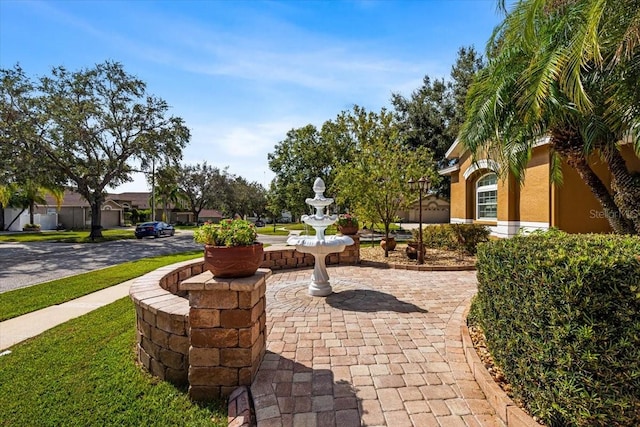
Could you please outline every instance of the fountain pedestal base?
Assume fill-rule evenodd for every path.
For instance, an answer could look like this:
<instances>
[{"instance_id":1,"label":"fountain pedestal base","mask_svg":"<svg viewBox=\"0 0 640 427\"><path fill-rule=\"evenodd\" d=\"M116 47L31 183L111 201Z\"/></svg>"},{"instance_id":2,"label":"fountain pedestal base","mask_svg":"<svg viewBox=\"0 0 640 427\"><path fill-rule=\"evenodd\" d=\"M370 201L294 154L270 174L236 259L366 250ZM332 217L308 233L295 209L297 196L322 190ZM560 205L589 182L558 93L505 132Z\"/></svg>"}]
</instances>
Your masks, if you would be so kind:
<instances>
[{"instance_id":1,"label":"fountain pedestal base","mask_svg":"<svg viewBox=\"0 0 640 427\"><path fill-rule=\"evenodd\" d=\"M327 296L332 293L332 289L330 283L325 261L326 257L326 253L319 256L314 256L314 268L311 279L311 282L308 289L309 295L314 296Z\"/></svg>"},{"instance_id":2,"label":"fountain pedestal base","mask_svg":"<svg viewBox=\"0 0 640 427\"><path fill-rule=\"evenodd\" d=\"M292 236L288 239L287 243L296 247L297 251L310 254L314 256L314 267L308 291L309 295L314 296L329 296L332 292L326 265L326 257L331 253L336 253L343 252L347 246L354 243L353 239L348 236L329 236L324 240L320 241L315 239L315 237L303 236Z\"/></svg>"},{"instance_id":3,"label":"fountain pedestal base","mask_svg":"<svg viewBox=\"0 0 640 427\"><path fill-rule=\"evenodd\" d=\"M308 288L308 292L310 296L315 296L324 297L332 294L332 286L328 283L316 283L312 282Z\"/></svg>"}]
</instances>

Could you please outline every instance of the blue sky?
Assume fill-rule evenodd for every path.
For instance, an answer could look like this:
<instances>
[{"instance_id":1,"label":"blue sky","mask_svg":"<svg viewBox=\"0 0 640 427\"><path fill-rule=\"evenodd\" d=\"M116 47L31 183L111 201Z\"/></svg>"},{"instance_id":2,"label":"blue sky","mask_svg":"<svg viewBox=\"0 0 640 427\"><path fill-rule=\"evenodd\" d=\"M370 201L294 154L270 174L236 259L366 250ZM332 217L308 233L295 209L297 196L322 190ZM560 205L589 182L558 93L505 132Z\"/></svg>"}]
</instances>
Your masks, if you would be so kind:
<instances>
[{"instance_id":1,"label":"blue sky","mask_svg":"<svg viewBox=\"0 0 640 427\"><path fill-rule=\"evenodd\" d=\"M481 53L494 27L500 22L495 0L331 1L230 1L74 0L54 1L0 0L0 68L11 68L18 62L29 76L47 75L52 67L62 65L72 70L89 67L107 60L120 61L127 71L146 81L149 92L166 100L171 107L170 113L183 118L191 131L191 142L184 151L183 163L195 163L203 161L267 186L273 176L268 167L267 155L289 130L311 123L317 126L357 104L374 111L390 106L391 93L407 95L420 86L424 76L447 77L460 47L473 45ZM149 191L145 179L138 175L134 181L112 191Z\"/></svg>"}]
</instances>

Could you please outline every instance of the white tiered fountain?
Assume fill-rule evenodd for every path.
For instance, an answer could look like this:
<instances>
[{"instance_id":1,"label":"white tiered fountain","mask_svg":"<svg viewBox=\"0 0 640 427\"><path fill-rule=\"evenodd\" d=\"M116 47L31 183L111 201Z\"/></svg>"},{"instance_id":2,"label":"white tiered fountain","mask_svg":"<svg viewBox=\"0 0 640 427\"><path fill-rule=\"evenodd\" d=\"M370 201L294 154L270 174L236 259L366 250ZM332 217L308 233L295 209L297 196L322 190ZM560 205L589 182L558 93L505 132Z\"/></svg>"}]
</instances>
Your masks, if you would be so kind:
<instances>
[{"instance_id":1,"label":"white tiered fountain","mask_svg":"<svg viewBox=\"0 0 640 427\"><path fill-rule=\"evenodd\" d=\"M328 254L342 252L346 246L354 243L353 239L348 236L324 236L326 228L337 221L337 215L328 216L324 212L326 207L333 203L333 198L324 198L325 184L321 178L316 178L313 187L315 198L308 198L304 201L316 210L315 215L303 215L301 219L305 223L313 227L316 232L316 236L292 236L286 241L290 245L295 245L298 252L313 254L315 261L308 292L312 296L328 296L333 292L329 280L325 259Z\"/></svg>"}]
</instances>

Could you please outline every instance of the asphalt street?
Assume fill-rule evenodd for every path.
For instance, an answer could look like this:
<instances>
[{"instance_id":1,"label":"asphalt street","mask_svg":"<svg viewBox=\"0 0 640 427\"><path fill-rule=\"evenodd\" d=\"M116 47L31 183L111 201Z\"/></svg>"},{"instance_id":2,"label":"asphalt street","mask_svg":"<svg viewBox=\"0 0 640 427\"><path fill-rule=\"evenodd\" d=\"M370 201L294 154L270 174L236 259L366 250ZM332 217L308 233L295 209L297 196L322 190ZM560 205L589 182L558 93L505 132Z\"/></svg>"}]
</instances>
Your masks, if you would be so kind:
<instances>
[{"instance_id":1,"label":"asphalt street","mask_svg":"<svg viewBox=\"0 0 640 427\"><path fill-rule=\"evenodd\" d=\"M171 237L123 240L93 244L81 244L46 242L10 243L0 242L0 293L41 283L138 259L203 248L201 244L194 243L191 231L178 230L175 236ZM280 244L286 241L287 236L260 236L258 240L266 244Z\"/></svg>"}]
</instances>

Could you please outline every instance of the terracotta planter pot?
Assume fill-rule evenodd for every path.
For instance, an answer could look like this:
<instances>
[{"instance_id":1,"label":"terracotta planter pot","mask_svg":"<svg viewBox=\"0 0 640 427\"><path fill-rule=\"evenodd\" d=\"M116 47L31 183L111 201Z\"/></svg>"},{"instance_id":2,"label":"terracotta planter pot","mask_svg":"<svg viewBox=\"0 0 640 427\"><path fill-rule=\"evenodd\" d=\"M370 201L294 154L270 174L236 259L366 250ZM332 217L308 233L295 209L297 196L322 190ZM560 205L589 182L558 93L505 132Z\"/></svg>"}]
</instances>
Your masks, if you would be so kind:
<instances>
[{"instance_id":1,"label":"terracotta planter pot","mask_svg":"<svg viewBox=\"0 0 640 427\"><path fill-rule=\"evenodd\" d=\"M415 242L409 242L407 243L406 254L409 259L411 259L416 260L418 257L418 253L419 243ZM423 253L424 251L425 246L423 243Z\"/></svg>"},{"instance_id":2,"label":"terracotta planter pot","mask_svg":"<svg viewBox=\"0 0 640 427\"><path fill-rule=\"evenodd\" d=\"M214 277L225 278L232 278L247 277L253 275L263 262L263 243L257 243L252 245L246 246L229 247L221 246L205 245L204 257L205 259L205 268L213 273Z\"/></svg>"},{"instance_id":3,"label":"terracotta planter pot","mask_svg":"<svg viewBox=\"0 0 640 427\"><path fill-rule=\"evenodd\" d=\"M338 229L341 234L346 235L356 235L359 229L357 226L338 226Z\"/></svg>"},{"instance_id":4,"label":"terracotta planter pot","mask_svg":"<svg viewBox=\"0 0 640 427\"><path fill-rule=\"evenodd\" d=\"M396 241L394 237L389 237L388 239L384 239L384 238L381 240L380 245L383 249L388 248L389 252L395 250L396 245Z\"/></svg>"}]
</instances>

